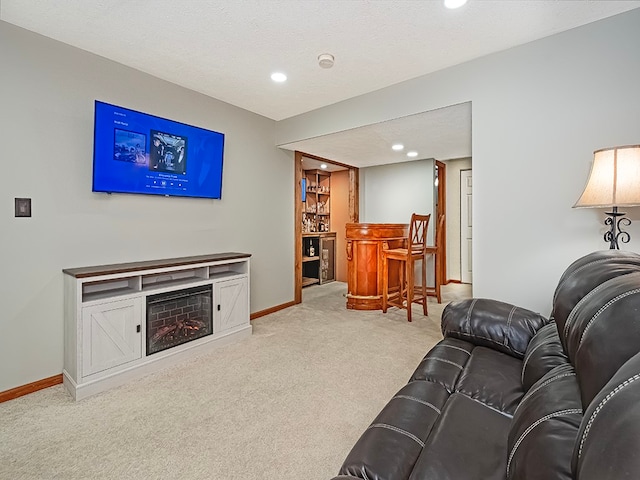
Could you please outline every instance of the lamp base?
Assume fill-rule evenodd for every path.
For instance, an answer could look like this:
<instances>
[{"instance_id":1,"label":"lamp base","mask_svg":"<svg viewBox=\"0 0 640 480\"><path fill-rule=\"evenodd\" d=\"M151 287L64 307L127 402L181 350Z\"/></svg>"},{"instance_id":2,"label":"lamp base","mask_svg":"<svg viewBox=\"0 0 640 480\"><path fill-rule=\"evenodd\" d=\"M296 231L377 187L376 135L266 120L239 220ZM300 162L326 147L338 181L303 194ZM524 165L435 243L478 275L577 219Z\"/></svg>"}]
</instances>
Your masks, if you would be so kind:
<instances>
[{"instance_id":1,"label":"lamp base","mask_svg":"<svg viewBox=\"0 0 640 480\"><path fill-rule=\"evenodd\" d=\"M626 227L630 225L631 221L625 217L626 213L619 212L615 205L612 212L604 212L609 217L604 221L605 225L610 226L610 230L604 234L604 241L610 243L610 249L619 249L619 242L624 243L628 243L630 240L630 234L622 229L621 225Z\"/></svg>"}]
</instances>

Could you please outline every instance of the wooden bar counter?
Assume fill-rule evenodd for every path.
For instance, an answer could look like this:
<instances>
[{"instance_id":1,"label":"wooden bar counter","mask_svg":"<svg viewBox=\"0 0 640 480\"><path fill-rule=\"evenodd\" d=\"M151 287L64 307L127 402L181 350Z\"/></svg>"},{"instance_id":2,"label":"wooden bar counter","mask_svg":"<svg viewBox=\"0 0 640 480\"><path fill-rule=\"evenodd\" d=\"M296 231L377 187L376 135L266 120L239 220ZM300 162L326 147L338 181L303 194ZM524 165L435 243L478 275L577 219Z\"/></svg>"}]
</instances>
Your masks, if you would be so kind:
<instances>
[{"instance_id":1,"label":"wooden bar counter","mask_svg":"<svg viewBox=\"0 0 640 480\"><path fill-rule=\"evenodd\" d=\"M382 273L382 252L385 241L389 248L398 248L404 245L408 234L409 224L402 224L346 223L346 229L348 276L347 309L360 310L381 310L383 282ZM398 262L393 262L389 265L390 287L398 286Z\"/></svg>"}]
</instances>

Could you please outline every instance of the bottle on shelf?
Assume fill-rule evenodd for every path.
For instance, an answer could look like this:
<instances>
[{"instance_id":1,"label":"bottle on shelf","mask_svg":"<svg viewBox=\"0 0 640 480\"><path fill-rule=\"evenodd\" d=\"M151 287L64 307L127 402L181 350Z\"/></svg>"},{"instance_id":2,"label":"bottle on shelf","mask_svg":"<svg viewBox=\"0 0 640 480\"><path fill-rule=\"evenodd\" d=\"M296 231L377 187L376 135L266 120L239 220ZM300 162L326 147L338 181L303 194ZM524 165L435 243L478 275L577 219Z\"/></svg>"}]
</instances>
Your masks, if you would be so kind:
<instances>
[{"instance_id":1,"label":"bottle on shelf","mask_svg":"<svg viewBox=\"0 0 640 480\"><path fill-rule=\"evenodd\" d=\"M302 211L306 216L306 220L302 230L306 233L329 232L330 198L329 194L331 177L331 173L318 170L304 170L303 174L305 179L306 187L306 196Z\"/></svg>"}]
</instances>

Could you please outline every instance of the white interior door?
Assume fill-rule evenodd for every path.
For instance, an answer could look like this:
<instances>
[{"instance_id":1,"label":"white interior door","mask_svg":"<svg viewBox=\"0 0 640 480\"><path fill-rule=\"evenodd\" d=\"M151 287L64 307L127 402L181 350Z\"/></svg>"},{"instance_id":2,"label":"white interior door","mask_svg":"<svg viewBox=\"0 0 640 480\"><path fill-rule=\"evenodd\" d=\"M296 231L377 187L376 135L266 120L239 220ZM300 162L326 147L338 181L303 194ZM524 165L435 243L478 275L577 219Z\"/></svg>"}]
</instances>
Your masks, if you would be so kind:
<instances>
[{"instance_id":1,"label":"white interior door","mask_svg":"<svg viewBox=\"0 0 640 480\"><path fill-rule=\"evenodd\" d=\"M461 210L461 226L460 230L461 236L461 281L464 283L472 283L472 170L461 170L460 187L461 196L460 200Z\"/></svg>"}]
</instances>

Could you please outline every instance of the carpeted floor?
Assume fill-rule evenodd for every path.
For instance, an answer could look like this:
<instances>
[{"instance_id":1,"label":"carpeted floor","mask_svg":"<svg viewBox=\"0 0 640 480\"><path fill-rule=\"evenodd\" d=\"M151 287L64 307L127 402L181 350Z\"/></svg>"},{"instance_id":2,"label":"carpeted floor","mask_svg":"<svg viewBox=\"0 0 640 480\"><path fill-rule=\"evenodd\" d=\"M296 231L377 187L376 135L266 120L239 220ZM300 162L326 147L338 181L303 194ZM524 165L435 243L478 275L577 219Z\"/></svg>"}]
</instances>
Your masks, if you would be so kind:
<instances>
[{"instance_id":1,"label":"carpeted floor","mask_svg":"<svg viewBox=\"0 0 640 480\"><path fill-rule=\"evenodd\" d=\"M406 381L428 349L440 338L439 321L443 305L429 302L429 317L421 316L419 306L414 307L414 322L406 322L406 312L392 308L388 313L351 311L345 309L346 284L337 282L305 289L301 304L255 320L253 337L77 403L59 385L0 405L0 479L210 479L328 479L335 475L350 448L384 405ZM470 287L451 284L445 288L445 299L469 297Z\"/></svg>"}]
</instances>

